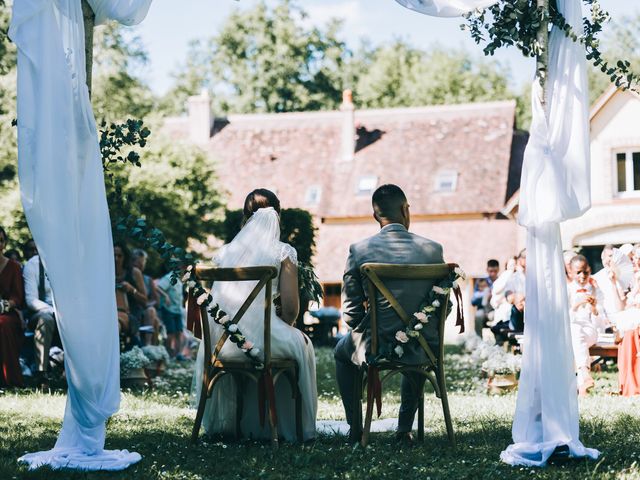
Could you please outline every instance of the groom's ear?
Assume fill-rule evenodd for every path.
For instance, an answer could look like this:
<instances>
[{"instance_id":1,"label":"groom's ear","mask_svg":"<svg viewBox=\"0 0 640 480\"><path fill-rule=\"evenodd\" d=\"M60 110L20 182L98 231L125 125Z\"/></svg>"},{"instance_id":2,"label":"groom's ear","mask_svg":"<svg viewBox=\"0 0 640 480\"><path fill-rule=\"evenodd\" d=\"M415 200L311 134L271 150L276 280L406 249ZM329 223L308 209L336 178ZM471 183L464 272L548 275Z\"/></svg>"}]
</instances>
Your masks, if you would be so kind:
<instances>
[{"instance_id":1,"label":"groom's ear","mask_svg":"<svg viewBox=\"0 0 640 480\"><path fill-rule=\"evenodd\" d=\"M373 218L377 221L376 222L380 223L380 219L376 212L374 212L373 214Z\"/></svg>"}]
</instances>

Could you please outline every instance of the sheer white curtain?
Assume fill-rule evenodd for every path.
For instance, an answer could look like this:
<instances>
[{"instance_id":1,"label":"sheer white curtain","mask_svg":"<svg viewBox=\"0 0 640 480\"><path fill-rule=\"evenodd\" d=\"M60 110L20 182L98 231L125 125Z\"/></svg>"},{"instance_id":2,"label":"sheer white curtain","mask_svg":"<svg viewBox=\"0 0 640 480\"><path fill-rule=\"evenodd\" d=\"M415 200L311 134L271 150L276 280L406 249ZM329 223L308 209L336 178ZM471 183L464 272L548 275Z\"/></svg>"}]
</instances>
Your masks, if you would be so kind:
<instances>
[{"instance_id":1,"label":"sheer white curtain","mask_svg":"<svg viewBox=\"0 0 640 480\"><path fill-rule=\"evenodd\" d=\"M586 77L586 60L584 48L566 37L562 31L554 26L550 36L550 57L546 88L547 112L540 102L541 86L536 82L532 87L533 115L530 138L525 154L521 182L519 223L527 227L527 299L523 362L513 429L514 444L501 453L502 460L512 465L543 466L558 445L568 445L572 456L598 457L598 450L585 448L579 440L579 417L571 338L559 222L582 215L590 206L590 149L588 115L589 104ZM580 0L558 0L558 9L577 33L582 30L582 6Z\"/></svg>"},{"instance_id":2,"label":"sheer white curtain","mask_svg":"<svg viewBox=\"0 0 640 480\"><path fill-rule=\"evenodd\" d=\"M80 0L22 0L14 2L9 35L18 48L18 161L23 207L54 292L57 321L65 352L65 367L69 389L63 425L53 450L25 455L20 460L35 468L44 465L91 470L119 470L140 460L140 454L125 451L104 450L106 419L118 410L120 397L118 337L112 240L96 128L86 84L83 19ZM90 0L100 20L112 18L131 23L143 19L152 0Z\"/></svg>"},{"instance_id":3,"label":"sheer white curtain","mask_svg":"<svg viewBox=\"0 0 640 480\"><path fill-rule=\"evenodd\" d=\"M550 55L547 85L547 112L540 101L540 85L534 81L532 96L533 114L530 139L526 149L521 182L519 223L527 227L526 317L523 362L513 430L514 443L501 454L502 461L514 465L543 466L558 445L568 445L572 455L596 458L600 454L597 450L585 448L579 440L578 408L569 325L568 305L560 236L559 222L582 215L590 206L590 159L588 121L588 95L586 83L586 59L583 47L566 38L562 31L554 27L550 37ZM433 16L453 16L497 3L489 0L395 0L408 8ZM559 10L577 32L582 32L582 13L580 0L557 0Z\"/></svg>"}]
</instances>

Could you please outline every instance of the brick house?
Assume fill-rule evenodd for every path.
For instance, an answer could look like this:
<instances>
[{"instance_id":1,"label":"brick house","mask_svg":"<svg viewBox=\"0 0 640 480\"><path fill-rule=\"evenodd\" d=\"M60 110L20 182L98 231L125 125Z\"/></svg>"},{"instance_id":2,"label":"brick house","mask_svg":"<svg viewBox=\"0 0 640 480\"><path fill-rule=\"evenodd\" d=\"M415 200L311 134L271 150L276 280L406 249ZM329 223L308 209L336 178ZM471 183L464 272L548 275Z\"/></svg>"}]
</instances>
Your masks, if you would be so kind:
<instances>
[{"instance_id":1,"label":"brick house","mask_svg":"<svg viewBox=\"0 0 640 480\"><path fill-rule=\"evenodd\" d=\"M165 119L164 131L174 139L194 142L209 151L222 184L227 190L229 208L240 208L247 193L258 186L277 192L283 206L303 208L313 213L318 227L315 266L326 293L325 304L338 306L342 273L350 244L376 233L378 227L372 216L370 197L376 187L385 183L395 183L402 187L409 199L412 217L411 231L443 243L446 261L458 262L471 277L483 276L487 259L496 258L502 262L522 248L524 240L522 229L502 213L508 201L517 191L527 134L514 129L515 101L507 101L456 105L368 110L355 110L347 91L340 111L269 114L232 115L223 118L213 118L207 94L190 98L188 116Z\"/></svg>"}]
</instances>

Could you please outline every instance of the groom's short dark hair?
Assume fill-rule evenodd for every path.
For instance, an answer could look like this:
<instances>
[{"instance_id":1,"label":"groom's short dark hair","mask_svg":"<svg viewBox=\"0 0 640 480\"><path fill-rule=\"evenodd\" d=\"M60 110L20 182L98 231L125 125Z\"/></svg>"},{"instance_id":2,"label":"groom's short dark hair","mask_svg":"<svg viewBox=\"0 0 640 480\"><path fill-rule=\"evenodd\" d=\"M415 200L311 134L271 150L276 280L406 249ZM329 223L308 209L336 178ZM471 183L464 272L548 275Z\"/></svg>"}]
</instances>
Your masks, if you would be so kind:
<instances>
[{"instance_id":1,"label":"groom's short dark hair","mask_svg":"<svg viewBox=\"0 0 640 480\"><path fill-rule=\"evenodd\" d=\"M372 199L372 204L374 211L379 218L393 219L399 217L401 213L402 206L407 202L407 198L401 188L392 184L386 184L377 188L373 194Z\"/></svg>"}]
</instances>

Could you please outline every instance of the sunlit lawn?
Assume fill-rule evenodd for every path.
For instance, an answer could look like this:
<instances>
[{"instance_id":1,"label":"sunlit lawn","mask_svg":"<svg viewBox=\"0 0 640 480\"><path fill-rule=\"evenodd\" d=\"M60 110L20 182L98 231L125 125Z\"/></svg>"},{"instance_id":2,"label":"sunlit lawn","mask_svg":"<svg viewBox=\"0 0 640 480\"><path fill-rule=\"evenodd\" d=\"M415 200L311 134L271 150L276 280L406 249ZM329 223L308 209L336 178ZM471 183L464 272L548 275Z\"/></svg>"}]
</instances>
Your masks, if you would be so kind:
<instances>
[{"instance_id":1,"label":"sunlit lawn","mask_svg":"<svg viewBox=\"0 0 640 480\"><path fill-rule=\"evenodd\" d=\"M189 441L194 412L188 408L188 394L190 387L190 365L174 365L153 392L124 393L121 411L109 422L107 448L124 448L142 453L143 459L140 463L121 473L101 473L53 472L49 470L30 472L16 463L16 458L26 452L52 448L60 425L65 399L62 392L47 396L27 391L3 393L0 397L0 479L25 478L43 479L108 478L137 479L219 479L223 478L314 479L366 479L387 478L398 479L473 478L514 478L579 479L640 478L640 401L610 395L615 390L616 374L613 367L597 376L597 390L581 403L582 419L582 437L586 445L600 449L605 453L599 461L577 461L544 469L513 468L499 463L499 452L510 443L511 419L515 404L515 395L487 396L483 382L455 348L447 354L450 400L458 444L455 450L447 446L439 401L434 396L428 396L426 416L428 428L424 445L400 448L395 444L391 433L375 434L369 447L365 449L348 445L343 436L322 437L307 445L283 445L275 451L266 444L245 442L241 443L201 442L193 447ZM327 349L318 349L319 415L320 419L342 419L342 409L335 386L331 352ZM395 417L398 404L397 385L384 396L383 417Z\"/></svg>"}]
</instances>

